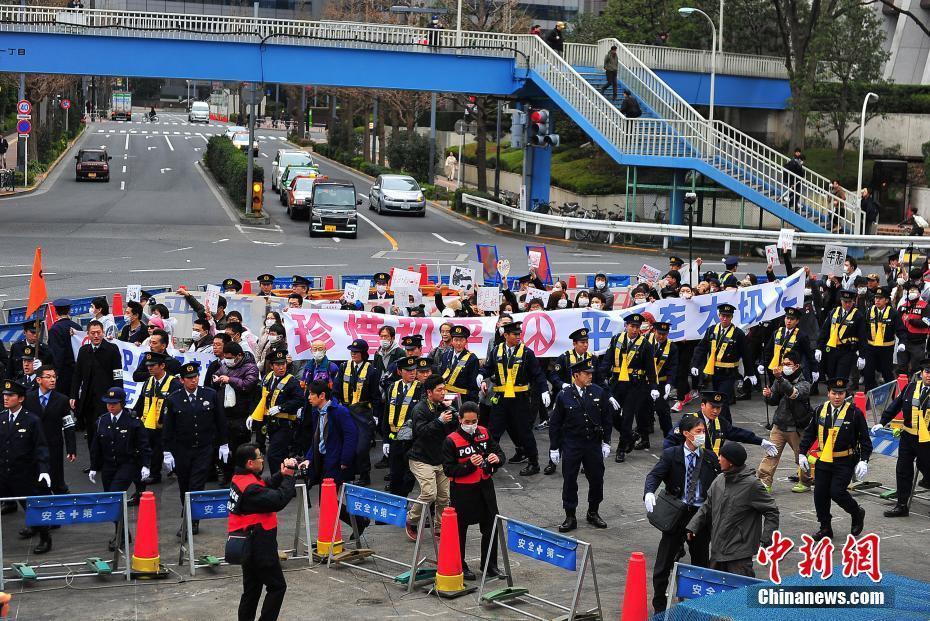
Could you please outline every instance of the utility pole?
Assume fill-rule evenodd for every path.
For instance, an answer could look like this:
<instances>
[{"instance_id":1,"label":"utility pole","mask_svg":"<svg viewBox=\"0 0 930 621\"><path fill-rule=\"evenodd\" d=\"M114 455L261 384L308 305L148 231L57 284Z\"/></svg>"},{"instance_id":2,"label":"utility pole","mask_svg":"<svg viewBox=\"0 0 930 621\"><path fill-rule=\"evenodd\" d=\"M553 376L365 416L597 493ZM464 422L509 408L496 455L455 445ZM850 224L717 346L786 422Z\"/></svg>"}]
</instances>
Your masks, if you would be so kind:
<instances>
[{"instance_id":1,"label":"utility pole","mask_svg":"<svg viewBox=\"0 0 930 621\"><path fill-rule=\"evenodd\" d=\"M501 143L502 129L502 101L498 98L496 109L496 159L494 177L494 190L495 198L499 200L500 196Z\"/></svg>"},{"instance_id":2,"label":"utility pole","mask_svg":"<svg viewBox=\"0 0 930 621\"><path fill-rule=\"evenodd\" d=\"M436 128L437 106L437 94L435 91L431 93L430 112L429 156L428 177L428 184L435 184L436 143Z\"/></svg>"}]
</instances>

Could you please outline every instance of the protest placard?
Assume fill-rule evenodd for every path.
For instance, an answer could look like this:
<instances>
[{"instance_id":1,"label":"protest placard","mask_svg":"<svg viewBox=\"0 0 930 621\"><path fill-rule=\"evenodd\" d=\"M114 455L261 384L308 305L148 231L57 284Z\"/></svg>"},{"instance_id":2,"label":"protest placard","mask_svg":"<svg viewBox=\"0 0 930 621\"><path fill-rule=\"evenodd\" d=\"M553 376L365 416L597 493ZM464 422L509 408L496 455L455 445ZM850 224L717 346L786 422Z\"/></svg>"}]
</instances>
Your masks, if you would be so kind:
<instances>
[{"instance_id":1,"label":"protest placard","mask_svg":"<svg viewBox=\"0 0 930 621\"><path fill-rule=\"evenodd\" d=\"M141 285L128 285L127 287L126 302L141 302Z\"/></svg>"},{"instance_id":2,"label":"protest placard","mask_svg":"<svg viewBox=\"0 0 930 621\"><path fill-rule=\"evenodd\" d=\"M488 287L482 286L477 287L477 301L478 309L482 311L495 311L499 310L500 298L499 288L491 286Z\"/></svg>"},{"instance_id":3,"label":"protest placard","mask_svg":"<svg viewBox=\"0 0 930 621\"><path fill-rule=\"evenodd\" d=\"M847 251L847 247L831 244L825 244L820 274L824 275L839 276L843 274Z\"/></svg>"}]
</instances>

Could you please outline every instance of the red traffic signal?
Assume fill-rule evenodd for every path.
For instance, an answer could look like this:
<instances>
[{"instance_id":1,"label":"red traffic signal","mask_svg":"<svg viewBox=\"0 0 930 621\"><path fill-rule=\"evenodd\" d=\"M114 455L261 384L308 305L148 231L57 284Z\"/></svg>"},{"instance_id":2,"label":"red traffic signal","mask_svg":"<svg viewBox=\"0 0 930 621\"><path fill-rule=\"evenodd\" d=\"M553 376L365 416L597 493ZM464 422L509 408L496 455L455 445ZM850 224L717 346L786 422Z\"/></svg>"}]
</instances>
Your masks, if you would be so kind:
<instances>
[{"instance_id":1,"label":"red traffic signal","mask_svg":"<svg viewBox=\"0 0 930 621\"><path fill-rule=\"evenodd\" d=\"M531 113L530 117L532 122L546 124L549 120L549 112L544 109L534 109Z\"/></svg>"}]
</instances>

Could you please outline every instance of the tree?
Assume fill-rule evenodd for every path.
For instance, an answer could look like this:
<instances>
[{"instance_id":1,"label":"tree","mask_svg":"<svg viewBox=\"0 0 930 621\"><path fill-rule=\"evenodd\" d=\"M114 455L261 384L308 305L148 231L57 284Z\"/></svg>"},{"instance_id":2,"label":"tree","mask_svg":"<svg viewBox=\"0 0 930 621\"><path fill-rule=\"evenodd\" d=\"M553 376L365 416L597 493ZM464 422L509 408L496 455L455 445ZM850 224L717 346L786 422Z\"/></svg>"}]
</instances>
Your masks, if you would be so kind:
<instances>
[{"instance_id":1,"label":"tree","mask_svg":"<svg viewBox=\"0 0 930 621\"><path fill-rule=\"evenodd\" d=\"M403 170L420 181L426 180L428 176L429 164L429 139L413 131L399 131L389 138L386 150L387 156L392 168Z\"/></svg>"},{"instance_id":2,"label":"tree","mask_svg":"<svg viewBox=\"0 0 930 621\"><path fill-rule=\"evenodd\" d=\"M889 9L896 14L905 16L912 20L929 38L930 36L930 26L920 20L916 14L909 10L903 9L896 4L894 0L862 0L862 5L866 6L874 4L880 4Z\"/></svg>"}]
</instances>

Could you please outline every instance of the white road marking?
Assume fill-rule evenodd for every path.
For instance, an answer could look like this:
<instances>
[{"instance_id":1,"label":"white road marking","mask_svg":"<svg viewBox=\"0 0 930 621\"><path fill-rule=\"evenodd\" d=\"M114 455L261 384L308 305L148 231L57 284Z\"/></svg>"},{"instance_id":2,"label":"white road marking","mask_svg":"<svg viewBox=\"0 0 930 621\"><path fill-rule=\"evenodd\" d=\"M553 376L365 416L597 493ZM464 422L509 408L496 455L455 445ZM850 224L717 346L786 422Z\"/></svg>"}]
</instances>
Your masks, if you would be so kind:
<instances>
[{"instance_id":1,"label":"white road marking","mask_svg":"<svg viewBox=\"0 0 930 621\"><path fill-rule=\"evenodd\" d=\"M387 233L377 224L369 218L360 212L356 215L374 228L392 244L392 249L397 251L398 246L395 242L391 242L394 238Z\"/></svg>"},{"instance_id":2,"label":"white road marking","mask_svg":"<svg viewBox=\"0 0 930 621\"><path fill-rule=\"evenodd\" d=\"M207 138L201 133L197 133L196 135L202 138L207 142L209 142L208 138Z\"/></svg>"},{"instance_id":3,"label":"white road marking","mask_svg":"<svg viewBox=\"0 0 930 621\"><path fill-rule=\"evenodd\" d=\"M144 269L134 269L128 271L134 273L162 272L194 271L202 271L207 269L204 267L196 267L192 268L166 268Z\"/></svg>"},{"instance_id":4,"label":"white road marking","mask_svg":"<svg viewBox=\"0 0 930 621\"><path fill-rule=\"evenodd\" d=\"M180 132L178 131L174 131L173 134L176 135L180 135Z\"/></svg>"},{"instance_id":5,"label":"white road marking","mask_svg":"<svg viewBox=\"0 0 930 621\"><path fill-rule=\"evenodd\" d=\"M141 132L143 135L148 134L148 130L142 130Z\"/></svg>"},{"instance_id":6,"label":"white road marking","mask_svg":"<svg viewBox=\"0 0 930 621\"><path fill-rule=\"evenodd\" d=\"M31 271L30 273L12 274L4 275L0 275L0 278L23 277L31 277ZM43 271L43 275L55 275L55 273Z\"/></svg>"},{"instance_id":7,"label":"white road marking","mask_svg":"<svg viewBox=\"0 0 930 621\"><path fill-rule=\"evenodd\" d=\"M234 224L238 222L238 215L231 211L222 195L220 195L214 184L210 182L205 173L202 166L199 162L195 162L194 165L196 169L200 174L205 184L208 188L229 218Z\"/></svg>"},{"instance_id":8,"label":"white road marking","mask_svg":"<svg viewBox=\"0 0 930 621\"><path fill-rule=\"evenodd\" d=\"M260 155L262 157L268 158L267 157L269 156L265 153L261 152Z\"/></svg>"},{"instance_id":9,"label":"white road marking","mask_svg":"<svg viewBox=\"0 0 930 621\"><path fill-rule=\"evenodd\" d=\"M126 138L124 146L124 149L128 151L129 145L129 139L130 135L128 134L126 134Z\"/></svg>"},{"instance_id":10,"label":"white road marking","mask_svg":"<svg viewBox=\"0 0 930 621\"><path fill-rule=\"evenodd\" d=\"M214 244L229 241L229 238L223 238L210 243L212 243ZM280 267L279 265L278 267Z\"/></svg>"},{"instance_id":11,"label":"white road marking","mask_svg":"<svg viewBox=\"0 0 930 621\"><path fill-rule=\"evenodd\" d=\"M106 130L100 129L96 132L99 133L105 133L105 131Z\"/></svg>"},{"instance_id":12,"label":"white road marking","mask_svg":"<svg viewBox=\"0 0 930 621\"><path fill-rule=\"evenodd\" d=\"M253 243L261 245L273 246L274 247L282 245L283 242L270 242L255 240L249 240Z\"/></svg>"},{"instance_id":13,"label":"white road marking","mask_svg":"<svg viewBox=\"0 0 930 621\"><path fill-rule=\"evenodd\" d=\"M163 174L167 171L171 171L173 169L169 168L161 168L160 170L161 174Z\"/></svg>"},{"instance_id":14,"label":"white road marking","mask_svg":"<svg viewBox=\"0 0 930 621\"><path fill-rule=\"evenodd\" d=\"M439 234L434 232L433 234L436 238L445 243L458 246L464 246L466 242L462 242L453 240L449 240Z\"/></svg>"},{"instance_id":15,"label":"white road marking","mask_svg":"<svg viewBox=\"0 0 930 621\"><path fill-rule=\"evenodd\" d=\"M297 264L293 265L277 265L273 267L282 269L289 268L297 268L320 267L347 267L347 264ZM28 265L24 265L20 267L28 267Z\"/></svg>"},{"instance_id":16,"label":"white road marking","mask_svg":"<svg viewBox=\"0 0 930 621\"><path fill-rule=\"evenodd\" d=\"M182 247L184 248L172 249L174 250L162 251L165 253L171 253L188 250L192 249L194 247Z\"/></svg>"},{"instance_id":17,"label":"white road marking","mask_svg":"<svg viewBox=\"0 0 930 621\"><path fill-rule=\"evenodd\" d=\"M337 237L332 237L333 241L339 243L341 243L341 240Z\"/></svg>"},{"instance_id":18,"label":"white road marking","mask_svg":"<svg viewBox=\"0 0 930 621\"><path fill-rule=\"evenodd\" d=\"M120 186L120 190L125 190L125 181L121 181Z\"/></svg>"},{"instance_id":19,"label":"white road marking","mask_svg":"<svg viewBox=\"0 0 930 621\"><path fill-rule=\"evenodd\" d=\"M168 146L171 151L173 151L175 150L167 135L164 136L164 137Z\"/></svg>"},{"instance_id":20,"label":"white road marking","mask_svg":"<svg viewBox=\"0 0 930 621\"><path fill-rule=\"evenodd\" d=\"M122 173L126 174L127 167L128 166L124 165L122 167Z\"/></svg>"},{"instance_id":21,"label":"white road marking","mask_svg":"<svg viewBox=\"0 0 930 621\"><path fill-rule=\"evenodd\" d=\"M190 136L191 134L191 132L184 132L185 137L186 136Z\"/></svg>"},{"instance_id":22,"label":"white road marking","mask_svg":"<svg viewBox=\"0 0 930 621\"><path fill-rule=\"evenodd\" d=\"M243 229L249 229L262 231L266 232L270 231L275 232L282 233L283 231L279 225L272 225L272 227L260 227L245 225L236 225L236 228L243 232Z\"/></svg>"},{"instance_id":23,"label":"white road marking","mask_svg":"<svg viewBox=\"0 0 930 621\"><path fill-rule=\"evenodd\" d=\"M147 150L157 149L159 147L155 146L149 146L148 145Z\"/></svg>"}]
</instances>

